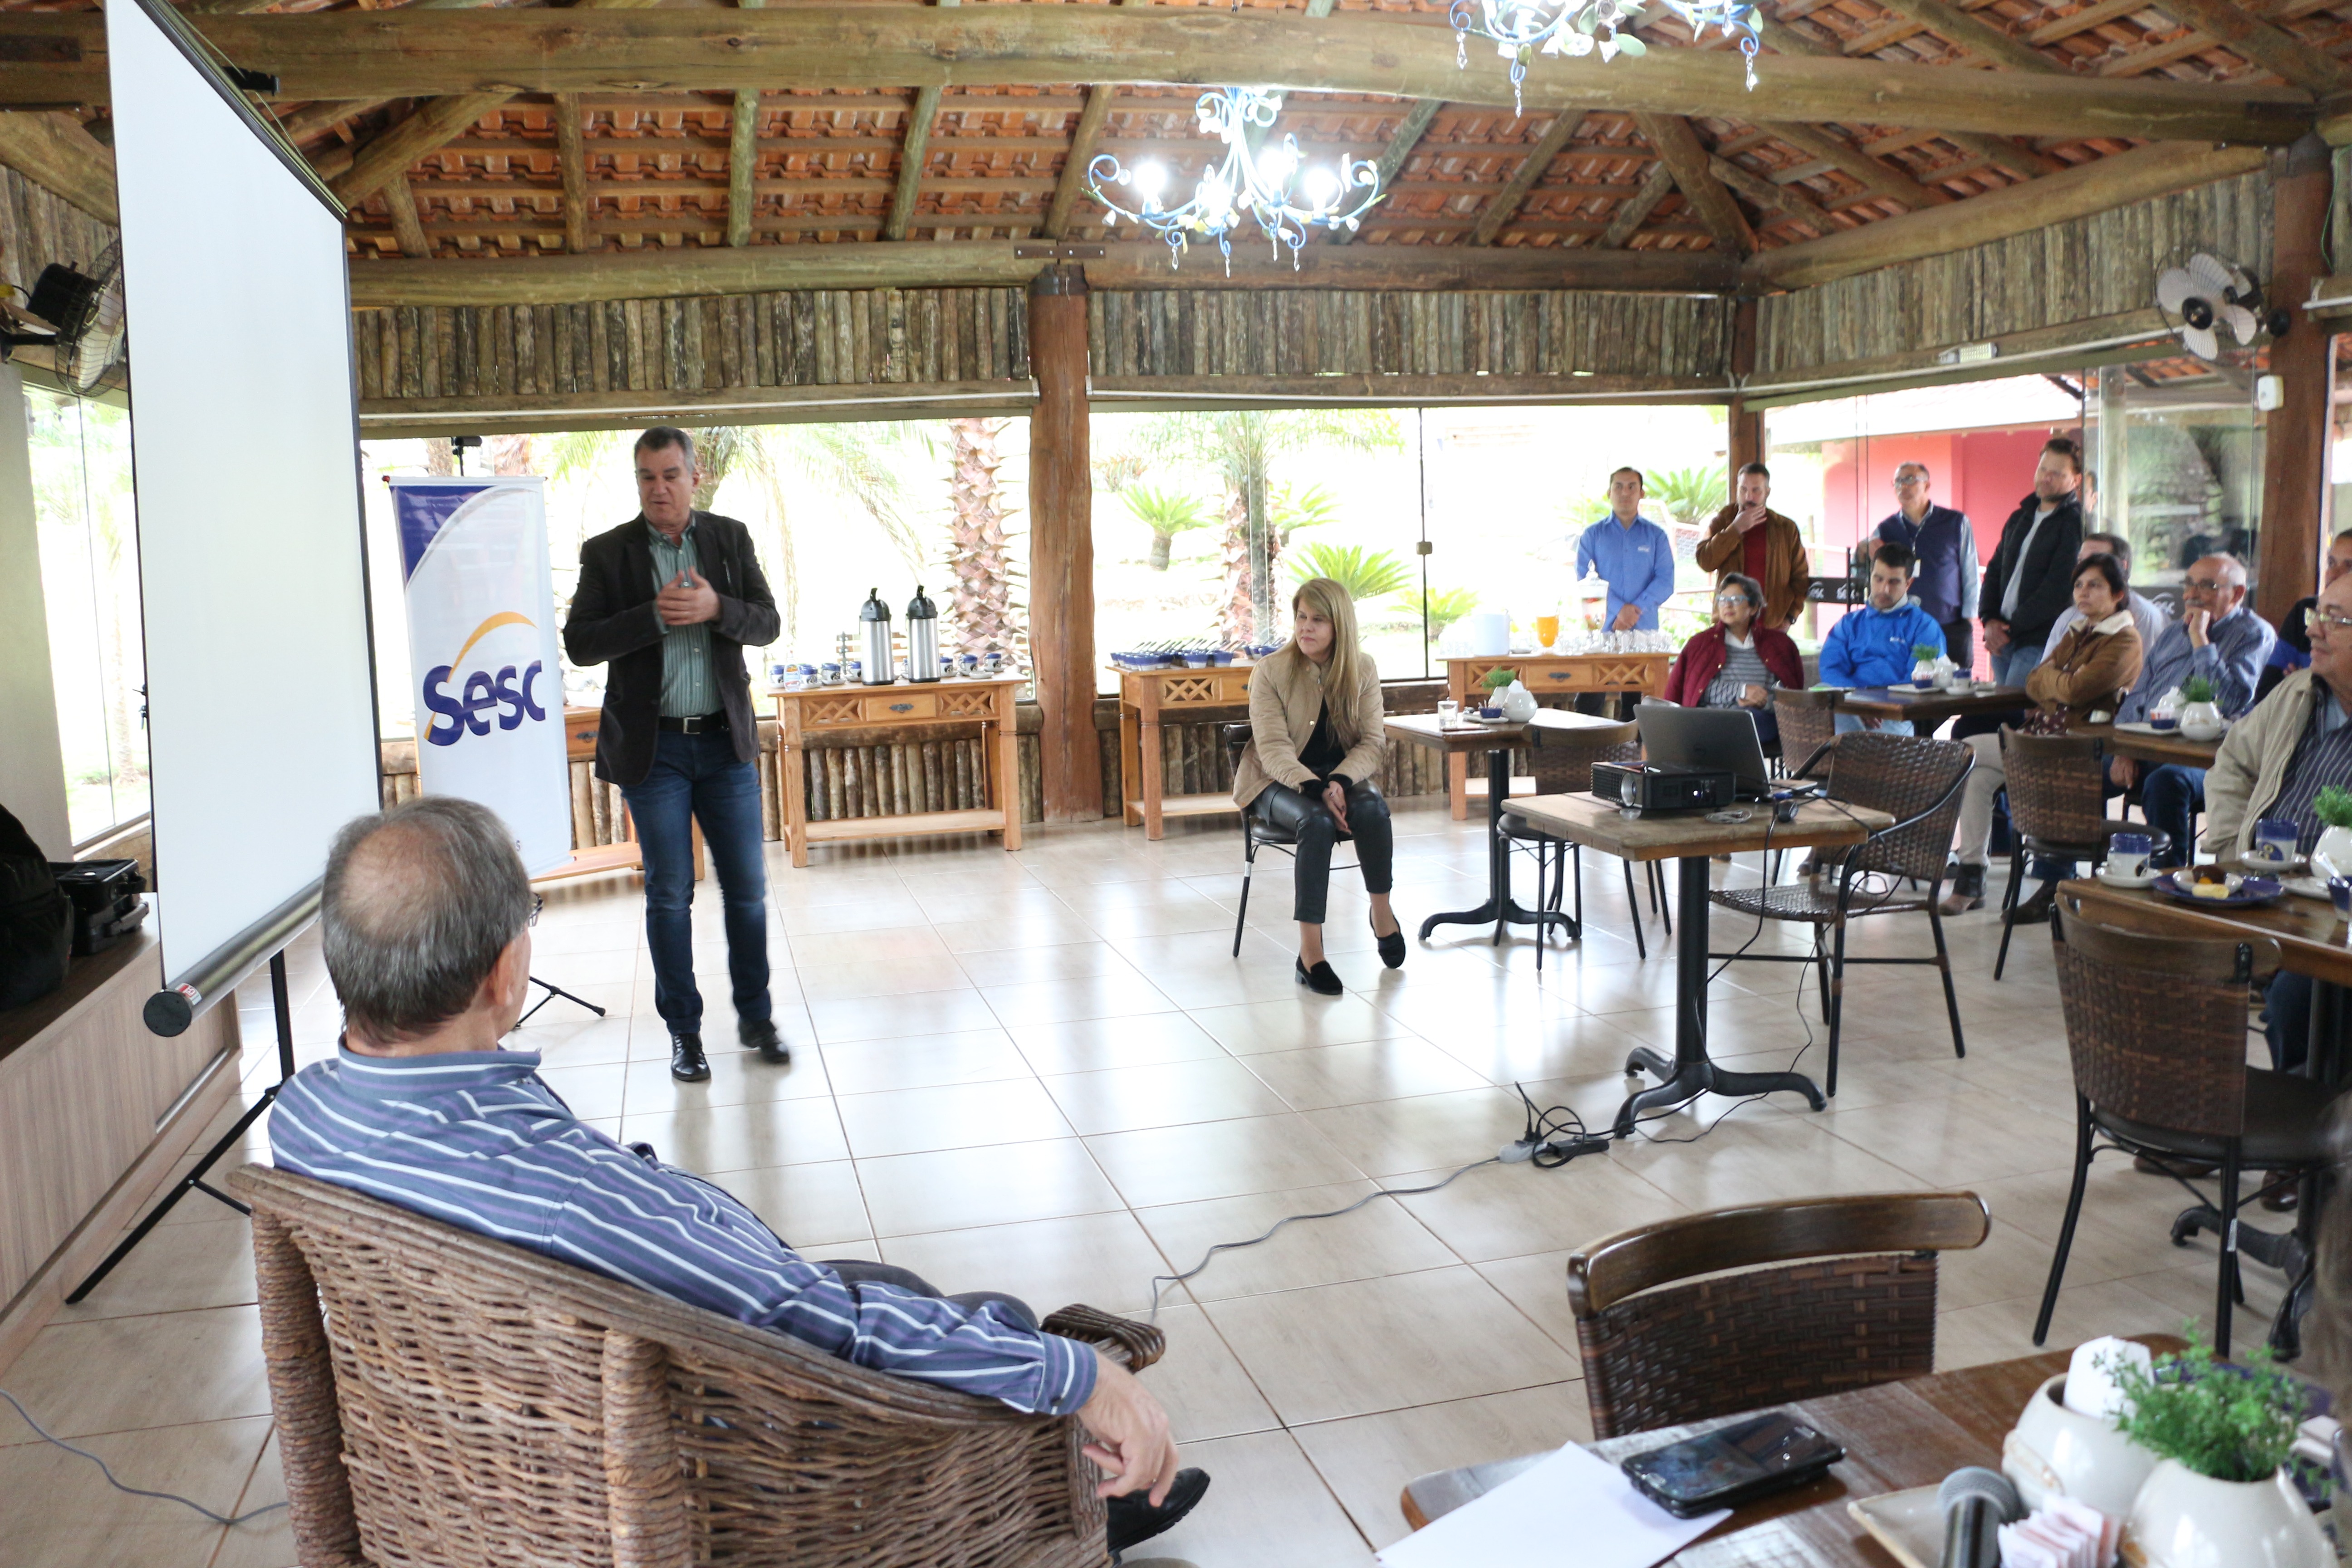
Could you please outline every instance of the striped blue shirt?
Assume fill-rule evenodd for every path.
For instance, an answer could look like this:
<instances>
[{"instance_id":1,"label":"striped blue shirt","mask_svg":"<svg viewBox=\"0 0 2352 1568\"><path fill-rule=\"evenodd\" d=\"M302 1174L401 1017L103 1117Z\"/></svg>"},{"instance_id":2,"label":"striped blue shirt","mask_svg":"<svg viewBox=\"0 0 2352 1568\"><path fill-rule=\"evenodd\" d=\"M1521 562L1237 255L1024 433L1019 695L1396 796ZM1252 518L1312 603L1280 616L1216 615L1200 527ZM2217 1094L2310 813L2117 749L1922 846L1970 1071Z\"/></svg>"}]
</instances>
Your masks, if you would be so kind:
<instances>
[{"instance_id":1,"label":"striped blue shirt","mask_svg":"<svg viewBox=\"0 0 2352 1568\"><path fill-rule=\"evenodd\" d=\"M1075 1413L1093 1393L1097 1363L1090 1346L1023 1327L987 1306L977 1311L880 1283L845 1283L832 1270L803 1258L731 1194L583 1124L537 1075L537 1053L508 1050L399 1058L362 1057L347 1050L300 1071L277 1100L268 1129L275 1164L806 1342L861 1365L997 1399L1020 1411L1058 1415Z\"/></svg>"}]
</instances>

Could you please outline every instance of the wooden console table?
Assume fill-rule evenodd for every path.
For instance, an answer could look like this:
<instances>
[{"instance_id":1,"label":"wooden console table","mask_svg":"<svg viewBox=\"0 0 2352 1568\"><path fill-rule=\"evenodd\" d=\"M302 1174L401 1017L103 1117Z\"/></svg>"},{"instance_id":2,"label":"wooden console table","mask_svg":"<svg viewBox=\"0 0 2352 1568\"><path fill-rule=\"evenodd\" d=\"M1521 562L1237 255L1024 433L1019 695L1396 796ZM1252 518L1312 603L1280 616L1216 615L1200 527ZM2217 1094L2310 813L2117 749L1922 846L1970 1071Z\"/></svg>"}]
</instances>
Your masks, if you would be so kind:
<instances>
[{"instance_id":1,"label":"wooden console table","mask_svg":"<svg viewBox=\"0 0 2352 1568\"><path fill-rule=\"evenodd\" d=\"M1663 690L1676 655L1669 653L1598 653L1564 655L1489 656L1445 658L1448 698L1466 705L1487 673L1497 668L1512 668L1539 700L1549 695L1618 692L1654 695ZM1457 752L1446 760L1450 812L1454 820L1466 820L1468 790L1466 759Z\"/></svg>"},{"instance_id":2,"label":"wooden console table","mask_svg":"<svg viewBox=\"0 0 2352 1568\"><path fill-rule=\"evenodd\" d=\"M1123 816L1126 826L1142 825L1150 840L1162 838L1166 816L1206 815L1238 810L1229 792L1167 797L1164 794L1164 763L1160 739L1163 714L1172 712L1179 721L1192 716L1192 710L1247 705L1251 665L1238 663L1203 668L1169 668L1140 671L1119 668Z\"/></svg>"},{"instance_id":3,"label":"wooden console table","mask_svg":"<svg viewBox=\"0 0 2352 1568\"><path fill-rule=\"evenodd\" d=\"M1022 846L1014 695L1027 677L1007 676L992 679L957 679L918 684L901 680L887 686L848 685L772 691L779 722L778 764L783 785L783 837L793 867L807 867L810 844L940 833L1000 832L1008 852ZM812 736L970 724L981 723L993 761L990 806L984 808L811 821L807 812L806 745Z\"/></svg>"}]
</instances>

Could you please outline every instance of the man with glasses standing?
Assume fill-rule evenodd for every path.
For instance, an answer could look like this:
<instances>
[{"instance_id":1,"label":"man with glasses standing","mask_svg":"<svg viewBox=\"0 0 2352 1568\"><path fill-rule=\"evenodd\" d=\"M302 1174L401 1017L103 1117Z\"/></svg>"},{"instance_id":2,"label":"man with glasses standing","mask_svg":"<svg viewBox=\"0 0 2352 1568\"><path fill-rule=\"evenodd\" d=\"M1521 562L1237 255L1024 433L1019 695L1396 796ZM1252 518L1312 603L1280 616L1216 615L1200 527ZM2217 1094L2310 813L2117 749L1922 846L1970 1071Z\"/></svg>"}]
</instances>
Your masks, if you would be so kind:
<instances>
[{"instance_id":1,"label":"man with glasses standing","mask_svg":"<svg viewBox=\"0 0 2352 1568\"><path fill-rule=\"evenodd\" d=\"M700 476L690 435L677 428L646 430L634 447L641 514L583 545L578 585L564 630L565 651L576 666L611 663L594 764L596 776L620 785L635 822L644 858L647 941L656 977L656 1006L672 1037L671 1076L691 1083L711 1077L700 1038L702 1006L692 956L693 825L699 822L719 885L739 1038L773 1064L791 1060L772 1017L766 930L764 847L757 768L758 737L742 648L775 641L781 617L743 523L691 507Z\"/></svg>"},{"instance_id":2,"label":"man with glasses standing","mask_svg":"<svg viewBox=\"0 0 2352 1568\"><path fill-rule=\"evenodd\" d=\"M1898 464L1892 481L1898 509L1876 525L1877 541L1906 546L1914 555L1917 568L1910 591L1919 605L1941 627L1948 654L1963 671L1973 668L1974 651L1971 623L1978 615L1981 564L1969 518L1964 512L1931 502L1931 477L1926 463L1911 460Z\"/></svg>"},{"instance_id":3,"label":"man with glasses standing","mask_svg":"<svg viewBox=\"0 0 2352 1568\"><path fill-rule=\"evenodd\" d=\"M2180 619L2168 626L2147 658L2141 679L2117 708L2117 721L2143 722L2152 704L2193 677L2211 681L2217 706L2225 719L2235 719L2253 707L2256 688L2275 640L2274 631L2247 606L2246 570L2235 558L2221 553L2202 558L2190 566L2183 584L2183 610ZM2140 784L2144 812L2150 825L2170 835L2170 845L2159 852L2158 865L2186 865L2196 814L2205 807L2206 770L2170 764L2147 768L2126 757L2109 759L2109 778L2119 790Z\"/></svg>"}]
</instances>

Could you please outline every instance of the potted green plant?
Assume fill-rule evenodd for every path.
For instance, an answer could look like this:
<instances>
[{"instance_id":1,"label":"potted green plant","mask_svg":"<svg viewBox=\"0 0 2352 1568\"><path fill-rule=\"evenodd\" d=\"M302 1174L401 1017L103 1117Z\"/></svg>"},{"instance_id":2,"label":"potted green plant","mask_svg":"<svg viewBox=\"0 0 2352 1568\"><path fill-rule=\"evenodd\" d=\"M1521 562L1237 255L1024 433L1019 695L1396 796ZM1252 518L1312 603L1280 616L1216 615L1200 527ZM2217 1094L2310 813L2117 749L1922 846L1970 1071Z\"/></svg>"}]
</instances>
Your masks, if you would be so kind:
<instances>
[{"instance_id":1,"label":"potted green plant","mask_svg":"<svg viewBox=\"0 0 2352 1568\"><path fill-rule=\"evenodd\" d=\"M2180 689L2182 700L2178 717L2179 732L2186 738L2200 742L2218 740L2226 729L2223 718L2215 701L2217 691L2214 684L2208 677L2193 676L2182 682Z\"/></svg>"},{"instance_id":2,"label":"potted green plant","mask_svg":"<svg viewBox=\"0 0 2352 1568\"><path fill-rule=\"evenodd\" d=\"M1537 705L1531 693L1520 683L1519 673L1515 669L1499 668L1486 672L1481 683L1486 692L1488 704L1500 708L1505 717L1516 722L1524 722L1531 717Z\"/></svg>"},{"instance_id":3,"label":"potted green plant","mask_svg":"<svg viewBox=\"0 0 2352 1568\"><path fill-rule=\"evenodd\" d=\"M1911 677L1916 685L1941 684L1945 663L1942 648L1923 643L1914 645L1912 651L1916 662Z\"/></svg>"},{"instance_id":4,"label":"potted green plant","mask_svg":"<svg viewBox=\"0 0 2352 1568\"><path fill-rule=\"evenodd\" d=\"M2221 1363L2191 1327L2189 1348L2144 1368L2120 1358L2103 1362L2119 1391L2116 1428L2160 1458L2132 1503L2124 1533L2146 1568L2182 1568L2212 1563L2262 1563L2273 1568L2332 1568L2333 1554L2290 1477L2291 1450L2311 1400L2307 1389L2261 1347L2238 1364Z\"/></svg>"},{"instance_id":5,"label":"potted green plant","mask_svg":"<svg viewBox=\"0 0 2352 1568\"><path fill-rule=\"evenodd\" d=\"M2324 827L2311 852L2310 860L2314 875L2324 881L2338 877L2352 877L2352 790L2333 784L2321 787L2314 802L2314 813Z\"/></svg>"}]
</instances>

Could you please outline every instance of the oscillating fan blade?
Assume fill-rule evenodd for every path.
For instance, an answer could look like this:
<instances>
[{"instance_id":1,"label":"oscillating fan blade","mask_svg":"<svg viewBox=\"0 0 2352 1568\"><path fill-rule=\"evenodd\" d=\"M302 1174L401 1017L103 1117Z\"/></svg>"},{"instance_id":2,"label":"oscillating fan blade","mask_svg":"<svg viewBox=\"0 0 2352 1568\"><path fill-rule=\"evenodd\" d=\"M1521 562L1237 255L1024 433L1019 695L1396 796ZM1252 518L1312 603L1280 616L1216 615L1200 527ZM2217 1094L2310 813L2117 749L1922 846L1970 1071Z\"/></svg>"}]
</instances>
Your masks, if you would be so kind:
<instances>
[{"instance_id":1,"label":"oscillating fan blade","mask_svg":"<svg viewBox=\"0 0 2352 1568\"><path fill-rule=\"evenodd\" d=\"M2200 252L2192 256L2188 264L2188 269L2208 294L2218 297L2231 287L2233 269L2226 263L2212 255Z\"/></svg>"},{"instance_id":2,"label":"oscillating fan blade","mask_svg":"<svg viewBox=\"0 0 2352 1568\"><path fill-rule=\"evenodd\" d=\"M2217 335L2211 328L2184 327L2179 331L2182 342L2193 354L2209 361L2216 359L2219 353L2219 344Z\"/></svg>"},{"instance_id":3,"label":"oscillating fan blade","mask_svg":"<svg viewBox=\"0 0 2352 1568\"><path fill-rule=\"evenodd\" d=\"M2241 347L2251 345L2259 331L2260 323L2255 313L2242 305L2226 304L2219 308L2217 314L2228 326Z\"/></svg>"},{"instance_id":4,"label":"oscillating fan blade","mask_svg":"<svg viewBox=\"0 0 2352 1568\"><path fill-rule=\"evenodd\" d=\"M2165 271L2159 278L2157 289L2157 300L2162 310L2178 316L2184 301L2197 291L2197 280L2186 268L2175 268Z\"/></svg>"}]
</instances>

